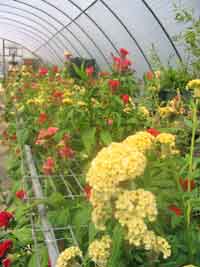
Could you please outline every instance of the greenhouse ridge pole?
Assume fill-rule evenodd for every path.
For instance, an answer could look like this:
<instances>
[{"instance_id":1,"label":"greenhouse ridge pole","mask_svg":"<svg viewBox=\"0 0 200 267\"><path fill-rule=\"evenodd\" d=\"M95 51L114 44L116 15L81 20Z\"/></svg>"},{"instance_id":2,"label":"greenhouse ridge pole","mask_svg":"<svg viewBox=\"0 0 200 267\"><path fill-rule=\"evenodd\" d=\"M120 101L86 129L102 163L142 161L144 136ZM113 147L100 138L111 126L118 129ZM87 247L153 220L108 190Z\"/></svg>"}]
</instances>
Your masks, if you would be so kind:
<instances>
[{"instance_id":1,"label":"greenhouse ridge pole","mask_svg":"<svg viewBox=\"0 0 200 267\"><path fill-rule=\"evenodd\" d=\"M159 24L166 36L173 48L177 56L181 62L183 61L181 56L172 39L162 23L158 17L153 10L145 0L141 0L146 7L150 12L156 20L158 24Z\"/></svg>"},{"instance_id":2,"label":"greenhouse ridge pole","mask_svg":"<svg viewBox=\"0 0 200 267\"><path fill-rule=\"evenodd\" d=\"M56 262L59 255L59 250L57 244L56 238L52 227L47 218L46 214L46 210L44 204L39 204L38 206L38 210L43 228L43 233L48 250L49 258L50 258L52 267L56 267ZM37 172L32 156L31 149L28 145L25 145L25 152L27 164L31 175L32 185L33 185L33 189L35 196L39 199L43 199L43 195L41 186Z\"/></svg>"}]
</instances>

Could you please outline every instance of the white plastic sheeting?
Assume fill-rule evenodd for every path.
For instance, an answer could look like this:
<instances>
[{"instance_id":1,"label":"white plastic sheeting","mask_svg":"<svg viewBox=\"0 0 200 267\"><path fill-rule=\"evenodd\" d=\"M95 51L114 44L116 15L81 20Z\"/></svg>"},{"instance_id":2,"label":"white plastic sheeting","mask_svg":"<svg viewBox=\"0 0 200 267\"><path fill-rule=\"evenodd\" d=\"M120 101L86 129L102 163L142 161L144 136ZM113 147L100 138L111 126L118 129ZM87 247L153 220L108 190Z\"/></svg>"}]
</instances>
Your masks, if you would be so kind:
<instances>
[{"instance_id":1,"label":"white plastic sheeting","mask_svg":"<svg viewBox=\"0 0 200 267\"><path fill-rule=\"evenodd\" d=\"M173 36L183 30L183 25L175 24L174 15L174 3L178 4L181 2L183 7L190 8L194 8L197 15L200 15L200 0L194 0L123 0L29 0L0 0L0 38L5 38L23 45L35 53L45 61L55 64L62 64L64 51L69 50L76 56L80 56L90 58L96 58L99 65L103 68L109 67L111 63L111 52L116 53L118 48L122 47L126 48L130 51L132 61L137 72L141 73L147 70L151 67L150 60L150 48L154 45L163 63L167 62L170 56L175 63L178 58L184 58L183 49L173 42Z\"/></svg>"}]
</instances>

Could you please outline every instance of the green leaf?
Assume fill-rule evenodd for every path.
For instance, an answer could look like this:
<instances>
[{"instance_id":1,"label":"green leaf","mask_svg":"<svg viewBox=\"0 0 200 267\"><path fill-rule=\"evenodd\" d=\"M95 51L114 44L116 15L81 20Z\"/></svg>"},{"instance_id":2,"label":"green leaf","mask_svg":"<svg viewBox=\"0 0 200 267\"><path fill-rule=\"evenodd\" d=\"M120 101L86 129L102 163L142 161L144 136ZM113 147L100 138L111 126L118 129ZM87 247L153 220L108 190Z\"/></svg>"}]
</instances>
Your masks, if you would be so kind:
<instances>
[{"instance_id":1,"label":"green leaf","mask_svg":"<svg viewBox=\"0 0 200 267\"><path fill-rule=\"evenodd\" d=\"M96 128L94 127L89 129L88 129L84 131L83 131L82 135L81 139L82 137L82 141L85 148L88 153L90 153L94 145L95 145L96 139L95 134L96 136Z\"/></svg>"},{"instance_id":2,"label":"green leaf","mask_svg":"<svg viewBox=\"0 0 200 267\"><path fill-rule=\"evenodd\" d=\"M192 121L185 118L184 121L187 127L192 128L193 126L193 125Z\"/></svg>"},{"instance_id":3,"label":"green leaf","mask_svg":"<svg viewBox=\"0 0 200 267\"><path fill-rule=\"evenodd\" d=\"M121 260L122 249L123 243L123 232L122 227L118 224L117 224L114 229L112 239L112 250L110 259L108 263L108 267L116 267L120 266L119 263Z\"/></svg>"},{"instance_id":4,"label":"green leaf","mask_svg":"<svg viewBox=\"0 0 200 267\"><path fill-rule=\"evenodd\" d=\"M17 229L13 230L13 235L24 245L25 245L32 242L32 233L30 228L22 227L21 229Z\"/></svg>"},{"instance_id":5,"label":"green leaf","mask_svg":"<svg viewBox=\"0 0 200 267\"><path fill-rule=\"evenodd\" d=\"M112 137L109 131L105 130L104 130L100 132L100 139L104 145L109 145L112 141Z\"/></svg>"}]
</instances>

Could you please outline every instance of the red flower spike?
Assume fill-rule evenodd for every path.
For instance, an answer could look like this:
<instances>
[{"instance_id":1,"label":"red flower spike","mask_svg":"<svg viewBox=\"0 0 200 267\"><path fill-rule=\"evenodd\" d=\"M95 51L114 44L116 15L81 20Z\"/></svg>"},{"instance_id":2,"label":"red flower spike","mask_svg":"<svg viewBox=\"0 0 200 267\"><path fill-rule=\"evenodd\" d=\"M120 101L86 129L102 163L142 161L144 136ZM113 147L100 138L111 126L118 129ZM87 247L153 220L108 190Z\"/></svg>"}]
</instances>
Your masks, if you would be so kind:
<instances>
[{"instance_id":1,"label":"red flower spike","mask_svg":"<svg viewBox=\"0 0 200 267\"><path fill-rule=\"evenodd\" d=\"M12 213L6 211L2 211L1 213L0 211L0 227L8 227L10 222L13 218L13 217Z\"/></svg>"},{"instance_id":2,"label":"red flower spike","mask_svg":"<svg viewBox=\"0 0 200 267\"><path fill-rule=\"evenodd\" d=\"M154 73L152 71L148 71L146 74L147 81L148 80L150 81L154 79Z\"/></svg>"},{"instance_id":3,"label":"red flower spike","mask_svg":"<svg viewBox=\"0 0 200 267\"><path fill-rule=\"evenodd\" d=\"M120 86L120 81L118 80L109 80L108 83L110 88L112 92L116 92L117 90Z\"/></svg>"},{"instance_id":4,"label":"red flower spike","mask_svg":"<svg viewBox=\"0 0 200 267\"><path fill-rule=\"evenodd\" d=\"M5 258L2 262L3 267L10 267L11 265L11 260L9 258Z\"/></svg>"},{"instance_id":5,"label":"red flower spike","mask_svg":"<svg viewBox=\"0 0 200 267\"><path fill-rule=\"evenodd\" d=\"M52 157L48 157L46 161L43 163L43 168L42 166L43 172L45 175L49 175L53 174L54 169L55 165L54 160Z\"/></svg>"},{"instance_id":6,"label":"red flower spike","mask_svg":"<svg viewBox=\"0 0 200 267\"><path fill-rule=\"evenodd\" d=\"M124 95L121 95L121 98L124 103L125 104L129 103L130 97L130 96L126 94L122 94Z\"/></svg>"},{"instance_id":7,"label":"red flower spike","mask_svg":"<svg viewBox=\"0 0 200 267\"><path fill-rule=\"evenodd\" d=\"M47 117L48 118L46 113L42 112L41 112L38 119L38 123L41 124L45 123L47 121Z\"/></svg>"},{"instance_id":8,"label":"red flower spike","mask_svg":"<svg viewBox=\"0 0 200 267\"><path fill-rule=\"evenodd\" d=\"M195 181L193 180L187 179L189 178L183 179L180 177L179 182L183 191L188 191L189 189L189 183L190 185L190 192L194 190L195 186Z\"/></svg>"},{"instance_id":9,"label":"red flower spike","mask_svg":"<svg viewBox=\"0 0 200 267\"><path fill-rule=\"evenodd\" d=\"M15 193L15 194L17 198L21 200L25 200L27 198L27 194L24 190L20 190Z\"/></svg>"},{"instance_id":10,"label":"red flower spike","mask_svg":"<svg viewBox=\"0 0 200 267\"><path fill-rule=\"evenodd\" d=\"M69 158L73 158L74 156L74 151L69 147L65 146L59 149L59 155L63 158L68 159Z\"/></svg>"},{"instance_id":11,"label":"red flower spike","mask_svg":"<svg viewBox=\"0 0 200 267\"><path fill-rule=\"evenodd\" d=\"M90 200L92 192L92 187L91 186L87 184L84 188L84 192L86 196L87 200Z\"/></svg>"},{"instance_id":12,"label":"red flower spike","mask_svg":"<svg viewBox=\"0 0 200 267\"><path fill-rule=\"evenodd\" d=\"M1 243L0 244L0 258L4 257L7 252L12 246L13 243L12 240L6 240Z\"/></svg>"},{"instance_id":13,"label":"red flower spike","mask_svg":"<svg viewBox=\"0 0 200 267\"><path fill-rule=\"evenodd\" d=\"M170 205L168 208L170 211L176 214L176 216L181 216L182 214L182 210L175 205Z\"/></svg>"},{"instance_id":14,"label":"red flower spike","mask_svg":"<svg viewBox=\"0 0 200 267\"><path fill-rule=\"evenodd\" d=\"M155 137L156 137L161 133L156 129L154 128L150 128L146 131Z\"/></svg>"},{"instance_id":15,"label":"red flower spike","mask_svg":"<svg viewBox=\"0 0 200 267\"><path fill-rule=\"evenodd\" d=\"M129 51L124 48L121 48L120 51L120 56L122 57L126 57L129 53Z\"/></svg>"},{"instance_id":16,"label":"red flower spike","mask_svg":"<svg viewBox=\"0 0 200 267\"><path fill-rule=\"evenodd\" d=\"M87 76L90 77L93 75L94 71L94 67L92 66L88 66L90 67L87 67L85 71L86 71Z\"/></svg>"},{"instance_id":17,"label":"red flower spike","mask_svg":"<svg viewBox=\"0 0 200 267\"><path fill-rule=\"evenodd\" d=\"M52 67L52 72L54 73L58 73L59 71L59 69L57 65L56 65Z\"/></svg>"},{"instance_id":18,"label":"red flower spike","mask_svg":"<svg viewBox=\"0 0 200 267\"><path fill-rule=\"evenodd\" d=\"M107 122L108 125L111 126L113 125L113 120L112 119L108 119Z\"/></svg>"},{"instance_id":19,"label":"red flower spike","mask_svg":"<svg viewBox=\"0 0 200 267\"><path fill-rule=\"evenodd\" d=\"M48 74L48 69L43 67L39 69L39 74L40 76L44 76Z\"/></svg>"},{"instance_id":20,"label":"red flower spike","mask_svg":"<svg viewBox=\"0 0 200 267\"><path fill-rule=\"evenodd\" d=\"M51 261L52 260L48 259L48 267L52 267Z\"/></svg>"}]
</instances>

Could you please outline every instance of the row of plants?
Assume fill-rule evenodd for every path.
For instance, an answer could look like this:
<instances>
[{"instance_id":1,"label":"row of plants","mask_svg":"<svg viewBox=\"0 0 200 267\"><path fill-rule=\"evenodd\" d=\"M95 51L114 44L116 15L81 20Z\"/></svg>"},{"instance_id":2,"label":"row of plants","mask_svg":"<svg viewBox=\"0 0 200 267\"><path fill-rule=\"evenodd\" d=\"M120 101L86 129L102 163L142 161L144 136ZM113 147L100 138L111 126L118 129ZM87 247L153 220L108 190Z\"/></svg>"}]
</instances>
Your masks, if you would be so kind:
<instances>
[{"instance_id":1,"label":"row of plants","mask_svg":"<svg viewBox=\"0 0 200 267\"><path fill-rule=\"evenodd\" d=\"M3 198L5 209L0 212L0 239L0 258L2 267L37 266L38 254L41 258L41 266L51 266L46 246L43 241L42 233L37 234L38 248L33 244L30 217L34 213L34 223L40 226L40 219L37 213L37 205L42 203L46 206L48 219L55 228L73 226L78 245L69 240L67 231L56 232L60 253L56 267L75 267L79 266L90 267L136 267L140 266L165 267L200 266L199 195L199 112L200 80L196 78L197 54L191 71L186 64L176 68L162 66L158 69L145 73L142 82L133 73L128 51L122 47L119 52L120 56L113 56L113 66L111 71L96 73L94 67L75 68L77 78L71 78L67 68L43 67L36 72L24 67L18 72L8 78L5 85L6 110L5 119L9 126L2 136L2 143L10 147L9 174L13 181L12 192ZM25 166L23 148L26 143L30 146L44 191L44 199L35 199ZM181 11L176 19L185 20L188 13ZM197 24L193 20L194 34L198 40ZM189 50L194 43L188 42ZM72 195L69 199L69 188Z\"/></svg>"}]
</instances>

